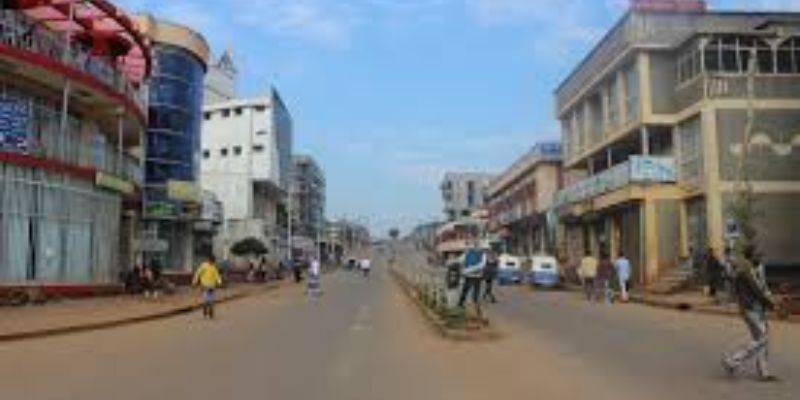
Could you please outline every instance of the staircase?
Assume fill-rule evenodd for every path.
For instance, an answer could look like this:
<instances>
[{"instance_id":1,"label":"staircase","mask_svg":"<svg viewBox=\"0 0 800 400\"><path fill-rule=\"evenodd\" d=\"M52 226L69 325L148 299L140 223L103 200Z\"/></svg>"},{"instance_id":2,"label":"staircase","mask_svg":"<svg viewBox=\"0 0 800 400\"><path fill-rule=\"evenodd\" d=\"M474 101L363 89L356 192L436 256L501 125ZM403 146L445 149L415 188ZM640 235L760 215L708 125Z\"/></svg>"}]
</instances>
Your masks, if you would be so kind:
<instances>
[{"instance_id":1,"label":"staircase","mask_svg":"<svg viewBox=\"0 0 800 400\"><path fill-rule=\"evenodd\" d=\"M692 283L694 275L694 272L690 269L680 267L676 268L672 268L665 271L658 277L657 281L648 287L647 291L653 294L658 294L662 295L673 294L689 287Z\"/></svg>"}]
</instances>

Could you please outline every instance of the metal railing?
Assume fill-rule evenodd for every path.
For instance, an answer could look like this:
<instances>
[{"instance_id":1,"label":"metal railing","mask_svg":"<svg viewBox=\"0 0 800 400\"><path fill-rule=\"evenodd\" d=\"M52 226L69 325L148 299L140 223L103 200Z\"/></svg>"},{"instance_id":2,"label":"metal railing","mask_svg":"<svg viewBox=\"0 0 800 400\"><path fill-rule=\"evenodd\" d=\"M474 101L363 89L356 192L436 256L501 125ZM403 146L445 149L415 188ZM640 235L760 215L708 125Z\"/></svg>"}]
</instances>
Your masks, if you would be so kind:
<instances>
[{"instance_id":1,"label":"metal railing","mask_svg":"<svg viewBox=\"0 0 800 400\"><path fill-rule=\"evenodd\" d=\"M122 71L118 70L109 59L92 55L89 51L74 42L67 50L67 41L66 37L39 25L20 12L12 10L0 10L0 43L44 56L67 65L90 75L112 88L132 101L143 111L147 109L147 101L143 90L135 88Z\"/></svg>"}]
</instances>

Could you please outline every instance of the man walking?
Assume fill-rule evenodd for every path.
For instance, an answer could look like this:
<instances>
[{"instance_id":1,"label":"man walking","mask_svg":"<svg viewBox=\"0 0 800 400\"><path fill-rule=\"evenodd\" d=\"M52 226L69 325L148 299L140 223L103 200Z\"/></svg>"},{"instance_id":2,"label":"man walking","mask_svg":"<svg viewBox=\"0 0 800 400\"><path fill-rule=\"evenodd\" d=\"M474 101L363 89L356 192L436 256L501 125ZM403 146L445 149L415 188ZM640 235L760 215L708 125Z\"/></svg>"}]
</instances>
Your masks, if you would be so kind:
<instances>
[{"instance_id":1,"label":"man walking","mask_svg":"<svg viewBox=\"0 0 800 400\"><path fill-rule=\"evenodd\" d=\"M620 289L620 298L622 302L626 302L629 300L628 291L629 283L630 279L631 271L630 261L626 258L623 252L621 252L617 258L614 263L614 265Z\"/></svg>"},{"instance_id":2,"label":"man walking","mask_svg":"<svg viewBox=\"0 0 800 400\"><path fill-rule=\"evenodd\" d=\"M477 241L473 246L467 249L464 254L464 259L462 273L464 280L459 301L459 307L464 308L467 297L471 291L472 300L476 307L479 307L480 288L483 277L483 271L485 266L486 260L484 252L478 248Z\"/></svg>"},{"instance_id":3,"label":"man walking","mask_svg":"<svg viewBox=\"0 0 800 400\"><path fill-rule=\"evenodd\" d=\"M198 285L202 288L203 296L203 318L214 319L214 297L215 289L222 284L221 276L215 262L213 255L209 255L196 272L193 279L193 285L197 286Z\"/></svg>"},{"instance_id":4,"label":"man walking","mask_svg":"<svg viewBox=\"0 0 800 400\"><path fill-rule=\"evenodd\" d=\"M767 310L772 310L775 306L765 280L763 264L757 259L753 246L749 246L743 250L742 256L734 257L732 262L734 270L733 287L742 317L750 332L751 338L750 342L731 355L723 358L722 364L727 373L731 375L735 374L744 362L755 357L757 371L760 379L764 381L774 381L778 379L768 371L767 363L768 353L768 335Z\"/></svg>"},{"instance_id":5,"label":"man walking","mask_svg":"<svg viewBox=\"0 0 800 400\"><path fill-rule=\"evenodd\" d=\"M587 300L592 301L594 300L595 283L595 279L597 275L597 270L598 260L588 251L585 256L582 258L579 269L579 273L583 286L584 293Z\"/></svg>"},{"instance_id":6,"label":"man walking","mask_svg":"<svg viewBox=\"0 0 800 400\"><path fill-rule=\"evenodd\" d=\"M602 290L603 302L606 304L611 304L613 300L613 291L611 285L611 281L614 275L615 268L608 254L603 250L597 269L597 278L599 289Z\"/></svg>"},{"instance_id":7,"label":"man walking","mask_svg":"<svg viewBox=\"0 0 800 400\"><path fill-rule=\"evenodd\" d=\"M487 258L484 273L485 289L483 295L483 301L489 300L493 303L498 302L493 292L494 281L496 280L498 274L499 262L497 255L492 249L487 252Z\"/></svg>"}]
</instances>

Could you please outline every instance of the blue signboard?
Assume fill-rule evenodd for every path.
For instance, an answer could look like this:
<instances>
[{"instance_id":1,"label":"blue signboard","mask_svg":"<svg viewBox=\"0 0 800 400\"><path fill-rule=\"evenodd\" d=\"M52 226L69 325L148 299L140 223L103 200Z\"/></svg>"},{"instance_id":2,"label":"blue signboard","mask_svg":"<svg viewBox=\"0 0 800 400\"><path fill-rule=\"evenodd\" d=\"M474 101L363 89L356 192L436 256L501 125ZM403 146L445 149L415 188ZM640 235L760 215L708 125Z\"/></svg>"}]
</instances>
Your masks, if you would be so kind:
<instances>
[{"instance_id":1,"label":"blue signboard","mask_svg":"<svg viewBox=\"0 0 800 400\"><path fill-rule=\"evenodd\" d=\"M4 98L0 98L0 150L22 152L27 152L29 147L28 140L30 113L27 102L13 97L8 97Z\"/></svg>"}]
</instances>

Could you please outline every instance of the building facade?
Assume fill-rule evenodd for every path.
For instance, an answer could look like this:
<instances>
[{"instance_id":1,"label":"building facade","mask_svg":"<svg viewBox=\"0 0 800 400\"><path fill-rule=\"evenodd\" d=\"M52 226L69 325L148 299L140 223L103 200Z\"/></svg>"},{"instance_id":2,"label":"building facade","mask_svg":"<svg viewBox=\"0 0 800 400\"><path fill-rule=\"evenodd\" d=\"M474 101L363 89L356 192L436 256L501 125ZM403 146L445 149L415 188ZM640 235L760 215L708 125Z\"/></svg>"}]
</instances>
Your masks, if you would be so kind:
<instances>
[{"instance_id":1,"label":"building facade","mask_svg":"<svg viewBox=\"0 0 800 400\"><path fill-rule=\"evenodd\" d=\"M232 51L226 49L221 56L209 65L208 71L205 77L204 90L204 97L203 104L208 105L234 100L236 96L237 77L238 73L235 65Z\"/></svg>"},{"instance_id":2,"label":"building facade","mask_svg":"<svg viewBox=\"0 0 800 400\"><path fill-rule=\"evenodd\" d=\"M443 181L440 187L444 204L444 212L447 220L452 221L470 216L475 212L483 208L485 202L486 190L492 178L492 174L465 172L450 172L445 174Z\"/></svg>"},{"instance_id":3,"label":"building facade","mask_svg":"<svg viewBox=\"0 0 800 400\"><path fill-rule=\"evenodd\" d=\"M223 204L225 219L222 231L218 238L217 253L226 257L229 248L236 242L247 237L254 237L263 241L275 259L285 254L288 235L287 196L289 188L292 163L291 157L293 132L291 115L277 92L273 89L268 97L248 100L237 100L205 106L202 140L202 185L204 189L214 193Z\"/></svg>"},{"instance_id":4,"label":"building facade","mask_svg":"<svg viewBox=\"0 0 800 400\"><path fill-rule=\"evenodd\" d=\"M290 193L292 197L289 208L292 221L292 234L296 237L304 238L314 246L318 246L325 233L325 226L326 182L324 173L313 157L306 155L294 155L293 160L292 180Z\"/></svg>"},{"instance_id":5,"label":"building facade","mask_svg":"<svg viewBox=\"0 0 800 400\"><path fill-rule=\"evenodd\" d=\"M800 264L800 249L796 244L800 216L795 205L800 201L800 167L796 131L800 110L800 66L794 56L796 44L800 44L800 15L787 13L706 12L701 2L685 11L677 7L648 8L644 1L629 11L557 89L557 115L561 121L567 186L557 197L556 203L562 226L559 243L564 255L574 261L587 252L625 253L633 262L635 280L648 286L677 267L692 249L711 248L720 256L731 227L732 206L743 171L748 171L758 209L759 247L769 264ZM742 157L745 149L750 151L747 163Z\"/></svg>"},{"instance_id":6,"label":"building facade","mask_svg":"<svg viewBox=\"0 0 800 400\"><path fill-rule=\"evenodd\" d=\"M147 14L137 18L139 27L152 40L155 65L148 87L149 95L149 125L145 157L145 187L143 205L145 221L140 243L145 259L158 259L168 270L191 271L201 256L195 247L195 223L199 220L202 203L202 196L199 184L200 128L202 116L203 85L209 51L208 45L202 35L185 26L158 20Z\"/></svg>"},{"instance_id":7,"label":"building facade","mask_svg":"<svg viewBox=\"0 0 800 400\"><path fill-rule=\"evenodd\" d=\"M141 157L146 128L147 102L141 90L151 70L150 46L125 13L107 1L76 1L4 2L0 12L0 157L0 285L36 285L63 288L73 285L99 285L116 283L121 272L133 262L133 230L140 218L136 193L142 184Z\"/></svg>"},{"instance_id":8,"label":"building facade","mask_svg":"<svg viewBox=\"0 0 800 400\"><path fill-rule=\"evenodd\" d=\"M492 181L487 190L488 206L491 228L498 234L505 250L513 254L530 256L538 253L555 254L555 227L552 218L547 218L556 194L562 185L562 173L561 169L562 149L560 143L554 142L538 143Z\"/></svg>"}]
</instances>

